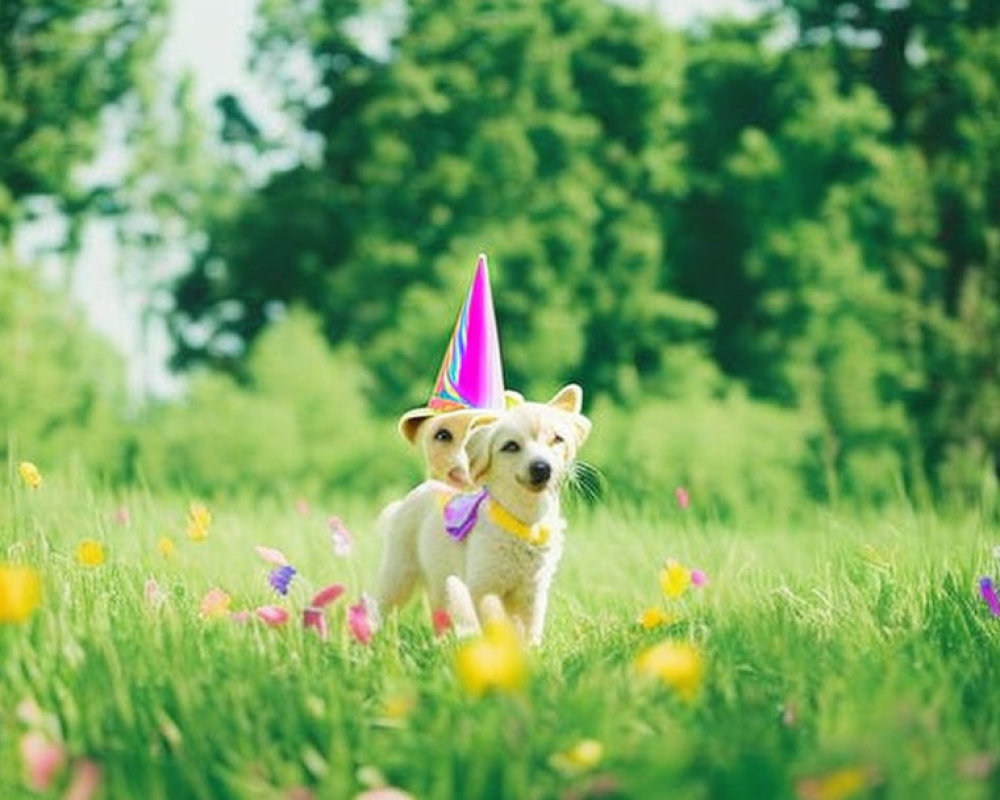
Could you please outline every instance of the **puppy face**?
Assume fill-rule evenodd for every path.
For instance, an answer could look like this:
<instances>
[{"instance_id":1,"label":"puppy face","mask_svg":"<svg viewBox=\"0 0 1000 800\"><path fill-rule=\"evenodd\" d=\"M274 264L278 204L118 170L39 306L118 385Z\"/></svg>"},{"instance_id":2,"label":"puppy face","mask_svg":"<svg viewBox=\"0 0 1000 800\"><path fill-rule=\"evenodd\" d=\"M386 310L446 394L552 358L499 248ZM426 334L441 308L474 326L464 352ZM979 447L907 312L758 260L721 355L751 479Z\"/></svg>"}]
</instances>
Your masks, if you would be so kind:
<instances>
[{"instance_id":1,"label":"puppy face","mask_svg":"<svg viewBox=\"0 0 1000 800\"><path fill-rule=\"evenodd\" d=\"M415 442L424 459L429 477L446 483L460 489L471 488L468 456L465 447L471 424L481 412L461 410L442 414L426 419L416 431Z\"/></svg>"},{"instance_id":2,"label":"puppy face","mask_svg":"<svg viewBox=\"0 0 1000 800\"><path fill-rule=\"evenodd\" d=\"M589 434L590 422L580 414L582 390L572 383L559 392L548 404L525 403L508 410L499 420L482 426L478 423L473 426L467 447L469 454L472 483L487 485L498 499L558 491L569 472L578 450Z\"/></svg>"}]
</instances>

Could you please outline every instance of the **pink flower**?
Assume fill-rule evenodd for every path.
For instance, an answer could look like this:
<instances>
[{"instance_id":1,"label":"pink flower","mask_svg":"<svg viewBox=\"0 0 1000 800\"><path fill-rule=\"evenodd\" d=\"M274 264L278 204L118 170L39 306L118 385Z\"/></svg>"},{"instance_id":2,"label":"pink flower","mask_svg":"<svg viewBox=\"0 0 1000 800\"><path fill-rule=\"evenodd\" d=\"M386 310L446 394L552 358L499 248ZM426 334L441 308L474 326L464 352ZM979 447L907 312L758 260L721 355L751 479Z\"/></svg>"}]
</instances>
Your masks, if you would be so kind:
<instances>
[{"instance_id":1,"label":"pink flower","mask_svg":"<svg viewBox=\"0 0 1000 800\"><path fill-rule=\"evenodd\" d=\"M310 507L308 502L303 498L298 498L295 503L297 512L302 516L308 516L310 512Z\"/></svg>"},{"instance_id":2,"label":"pink flower","mask_svg":"<svg viewBox=\"0 0 1000 800\"><path fill-rule=\"evenodd\" d=\"M130 521L130 514L128 508L124 506L120 506L115 512L115 521L122 525L128 525Z\"/></svg>"},{"instance_id":3,"label":"pink flower","mask_svg":"<svg viewBox=\"0 0 1000 800\"><path fill-rule=\"evenodd\" d=\"M304 610L303 615L303 624L306 629L314 628L322 641L328 638L328 627L324 611L320 608L311 607Z\"/></svg>"},{"instance_id":4,"label":"pink flower","mask_svg":"<svg viewBox=\"0 0 1000 800\"><path fill-rule=\"evenodd\" d=\"M440 637L449 631L452 627L452 620L447 610L443 609L435 609L432 614L432 621L435 635Z\"/></svg>"},{"instance_id":5,"label":"pink flower","mask_svg":"<svg viewBox=\"0 0 1000 800\"><path fill-rule=\"evenodd\" d=\"M44 791L48 789L54 778L64 766L66 761L66 755L64 747L60 744L49 740L44 734L38 731L31 731L22 737L19 748L24 765L26 782L33 791Z\"/></svg>"},{"instance_id":6,"label":"pink flower","mask_svg":"<svg viewBox=\"0 0 1000 800\"><path fill-rule=\"evenodd\" d=\"M256 613L259 618L268 625L274 627L280 626L286 623L288 619L288 612L283 608L276 606L263 606L256 609Z\"/></svg>"},{"instance_id":7,"label":"pink flower","mask_svg":"<svg viewBox=\"0 0 1000 800\"><path fill-rule=\"evenodd\" d=\"M353 536L340 519L338 516L331 516L328 522L332 546L335 554L339 557L347 557L351 554L353 541Z\"/></svg>"},{"instance_id":8,"label":"pink flower","mask_svg":"<svg viewBox=\"0 0 1000 800\"><path fill-rule=\"evenodd\" d=\"M201 602L199 611L201 618L218 618L226 615L230 612L231 597L219 587L214 587L206 593Z\"/></svg>"},{"instance_id":9,"label":"pink flower","mask_svg":"<svg viewBox=\"0 0 1000 800\"><path fill-rule=\"evenodd\" d=\"M690 497L687 489L682 486L675 487L674 495L678 506L681 510L686 510L690 504Z\"/></svg>"},{"instance_id":10,"label":"pink flower","mask_svg":"<svg viewBox=\"0 0 1000 800\"><path fill-rule=\"evenodd\" d=\"M144 588L144 598L147 605L154 609L158 609L166 600L166 595L158 585L157 581L151 577L147 579Z\"/></svg>"},{"instance_id":11,"label":"pink flower","mask_svg":"<svg viewBox=\"0 0 1000 800\"><path fill-rule=\"evenodd\" d=\"M703 571L699 569L692 569L690 572L690 577L692 585L701 588L707 585L709 581L707 574Z\"/></svg>"},{"instance_id":12,"label":"pink flower","mask_svg":"<svg viewBox=\"0 0 1000 800\"><path fill-rule=\"evenodd\" d=\"M269 562L281 566L288 565L288 560L282 552L276 549L258 545L254 549L260 557Z\"/></svg>"},{"instance_id":13,"label":"pink flower","mask_svg":"<svg viewBox=\"0 0 1000 800\"><path fill-rule=\"evenodd\" d=\"M229 615L232 622L243 624L249 622L251 618L251 613L247 610L241 610L239 611L233 612Z\"/></svg>"},{"instance_id":14,"label":"pink flower","mask_svg":"<svg viewBox=\"0 0 1000 800\"><path fill-rule=\"evenodd\" d=\"M96 791L101 781L101 769L93 760L83 759L76 763L70 785L63 800L90 800Z\"/></svg>"},{"instance_id":15,"label":"pink flower","mask_svg":"<svg viewBox=\"0 0 1000 800\"><path fill-rule=\"evenodd\" d=\"M349 630L360 643L367 645L370 643L372 636L372 630L365 601L363 599L356 604L349 607L347 617Z\"/></svg>"},{"instance_id":16,"label":"pink flower","mask_svg":"<svg viewBox=\"0 0 1000 800\"><path fill-rule=\"evenodd\" d=\"M310 606L317 608L322 608L330 604L339 598L344 593L345 589L343 585L338 584L334 584L323 588L313 597Z\"/></svg>"}]
</instances>

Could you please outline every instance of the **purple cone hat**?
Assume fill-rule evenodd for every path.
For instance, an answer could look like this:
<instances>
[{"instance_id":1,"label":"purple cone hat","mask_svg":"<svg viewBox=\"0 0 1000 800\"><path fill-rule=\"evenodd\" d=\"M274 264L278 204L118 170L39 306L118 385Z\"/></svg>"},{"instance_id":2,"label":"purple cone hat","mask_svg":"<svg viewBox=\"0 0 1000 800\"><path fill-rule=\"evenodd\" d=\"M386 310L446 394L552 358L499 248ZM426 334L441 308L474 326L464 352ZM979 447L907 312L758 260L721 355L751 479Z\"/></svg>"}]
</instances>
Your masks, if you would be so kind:
<instances>
[{"instance_id":1,"label":"purple cone hat","mask_svg":"<svg viewBox=\"0 0 1000 800\"><path fill-rule=\"evenodd\" d=\"M400 419L400 429L410 441L420 421L435 414L467 409L472 410L501 411L506 406L499 341L488 271L486 256L480 254L473 280L460 312L427 406L409 411Z\"/></svg>"}]
</instances>

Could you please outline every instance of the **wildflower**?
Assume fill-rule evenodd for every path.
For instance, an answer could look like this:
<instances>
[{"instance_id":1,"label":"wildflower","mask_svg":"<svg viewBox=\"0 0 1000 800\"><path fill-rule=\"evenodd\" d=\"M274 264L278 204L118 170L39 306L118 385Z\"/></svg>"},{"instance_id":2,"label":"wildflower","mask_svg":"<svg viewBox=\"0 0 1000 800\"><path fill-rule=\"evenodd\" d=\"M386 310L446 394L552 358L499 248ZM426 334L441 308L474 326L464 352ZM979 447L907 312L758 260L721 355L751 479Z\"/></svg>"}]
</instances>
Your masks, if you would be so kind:
<instances>
[{"instance_id":1,"label":"wildflower","mask_svg":"<svg viewBox=\"0 0 1000 800\"><path fill-rule=\"evenodd\" d=\"M89 759L81 759L75 764L71 781L63 800L90 800L95 794L100 784L101 778L101 769L95 762Z\"/></svg>"},{"instance_id":2,"label":"wildflower","mask_svg":"<svg viewBox=\"0 0 1000 800\"><path fill-rule=\"evenodd\" d=\"M303 498L298 498L295 503L297 512L304 517L309 515L310 511L309 503Z\"/></svg>"},{"instance_id":3,"label":"wildflower","mask_svg":"<svg viewBox=\"0 0 1000 800\"><path fill-rule=\"evenodd\" d=\"M432 622L435 635L439 637L444 635L451 629L453 624L450 615L446 609L435 609L432 614Z\"/></svg>"},{"instance_id":4,"label":"wildflower","mask_svg":"<svg viewBox=\"0 0 1000 800\"><path fill-rule=\"evenodd\" d=\"M271 571L268 578L268 582L277 593L283 596L287 595L289 590L290 584L296 573L296 569L292 566L287 564Z\"/></svg>"},{"instance_id":5,"label":"wildflower","mask_svg":"<svg viewBox=\"0 0 1000 800\"><path fill-rule=\"evenodd\" d=\"M367 605L363 597L358 603L350 606L348 610L348 625L349 629L357 641L368 646L371 640L373 631L369 618Z\"/></svg>"},{"instance_id":6,"label":"wildflower","mask_svg":"<svg viewBox=\"0 0 1000 800\"><path fill-rule=\"evenodd\" d=\"M268 625L274 627L280 626L286 623L288 619L288 612L283 608L276 606L263 606L256 609L256 613L259 618Z\"/></svg>"},{"instance_id":7,"label":"wildflower","mask_svg":"<svg viewBox=\"0 0 1000 800\"><path fill-rule=\"evenodd\" d=\"M383 696L381 704L381 720L383 724L392 725L398 725L411 715L417 704L417 697L414 691L408 687L398 687Z\"/></svg>"},{"instance_id":8,"label":"wildflower","mask_svg":"<svg viewBox=\"0 0 1000 800\"><path fill-rule=\"evenodd\" d=\"M256 545L254 549L260 557L269 562L279 565L288 565L288 558L279 550L259 545Z\"/></svg>"},{"instance_id":9,"label":"wildflower","mask_svg":"<svg viewBox=\"0 0 1000 800\"><path fill-rule=\"evenodd\" d=\"M115 521L124 526L130 525L130 513L127 507L121 505L115 512Z\"/></svg>"},{"instance_id":10,"label":"wildflower","mask_svg":"<svg viewBox=\"0 0 1000 800\"><path fill-rule=\"evenodd\" d=\"M869 775L868 770L857 767L850 767L837 770L822 776L803 779L796 784L796 795L803 800L841 800L856 795L864 789L869 782Z\"/></svg>"},{"instance_id":11,"label":"wildflower","mask_svg":"<svg viewBox=\"0 0 1000 800\"><path fill-rule=\"evenodd\" d=\"M698 588L706 587L709 581L707 574L703 570L697 569L691 569L690 574L691 584Z\"/></svg>"},{"instance_id":12,"label":"wildflower","mask_svg":"<svg viewBox=\"0 0 1000 800\"><path fill-rule=\"evenodd\" d=\"M232 622L240 624L244 624L250 621L251 617L250 612L244 609L239 611L231 612L229 616Z\"/></svg>"},{"instance_id":13,"label":"wildflower","mask_svg":"<svg viewBox=\"0 0 1000 800\"><path fill-rule=\"evenodd\" d=\"M167 536L161 536L157 542L157 549L164 558L171 558L174 554L176 547L175 541Z\"/></svg>"},{"instance_id":14,"label":"wildflower","mask_svg":"<svg viewBox=\"0 0 1000 800\"><path fill-rule=\"evenodd\" d=\"M153 609L157 609L163 605L166 600L166 595L160 587L155 579L151 577L147 579L144 588L144 599L147 605Z\"/></svg>"},{"instance_id":15,"label":"wildflower","mask_svg":"<svg viewBox=\"0 0 1000 800\"><path fill-rule=\"evenodd\" d=\"M0 623L20 623L28 619L41 601L41 581L36 570L27 566L0 564Z\"/></svg>"},{"instance_id":16,"label":"wildflower","mask_svg":"<svg viewBox=\"0 0 1000 800\"><path fill-rule=\"evenodd\" d=\"M997 595L991 579L987 577L980 578L980 591L983 598L991 612L995 616L1000 616L1000 599Z\"/></svg>"},{"instance_id":17,"label":"wildflower","mask_svg":"<svg viewBox=\"0 0 1000 800\"><path fill-rule=\"evenodd\" d=\"M464 643L456 655L456 672L461 683L470 694L478 696L491 689L512 691L519 689L524 685L527 675L527 660L523 646L512 624L504 617L489 620L484 627L483 637Z\"/></svg>"},{"instance_id":18,"label":"wildflower","mask_svg":"<svg viewBox=\"0 0 1000 800\"><path fill-rule=\"evenodd\" d=\"M691 572L670 558L659 574L660 585L664 595L671 599L680 597L686 590L691 582Z\"/></svg>"},{"instance_id":19,"label":"wildflower","mask_svg":"<svg viewBox=\"0 0 1000 800\"><path fill-rule=\"evenodd\" d=\"M331 542L335 556L347 558L351 554L353 543L353 536L340 519L338 516L331 516L328 521Z\"/></svg>"},{"instance_id":20,"label":"wildflower","mask_svg":"<svg viewBox=\"0 0 1000 800\"><path fill-rule=\"evenodd\" d=\"M47 790L55 777L65 765L66 759L65 748L59 743L51 740L40 731L34 730L25 734L20 741L19 749L24 766L26 783L33 791L42 792Z\"/></svg>"},{"instance_id":21,"label":"wildflower","mask_svg":"<svg viewBox=\"0 0 1000 800\"><path fill-rule=\"evenodd\" d=\"M203 504L197 503L192 503L189 508L187 531L188 537L193 541L202 541L207 538L212 518L211 512Z\"/></svg>"},{"instance_id":22,"label":"wildflower","mask_svg":"<svg viewBox=\"0 0 1000 800\"><path fill-rule=\"evenodd\" d=\"M677 617L656 606L645 609L639 617L639 623L643 629L650 630L665 625L669 625L675 621Z\"/></svg>"},{"instance_id":23,"label":"wildflower","mask_svg":"<svg viewBox=\"0 0 1000 800\"><path fill-rule=\"evenodd\" d=\"M303 611L303 624L306 629L314 628L322 640L327 640L328 630L324 607L337 600L344 591L344 586L335 584L321 590L313 597L310 606Z\"/></svg>"},{"instance_id":24,"label":"wildflower","mask_svg":"<svg viewBox=\"0 0 1000 800\"><path fill-rule=\"evenodd\" d=\"M702 658L698 650L689 644L667 640L644 650L636 657L635 666L640 674L658 679L675 691L684 700L693 700L700 688L703 676Z\"/></svg>"},{"instance_id":25,"label":"wildflower","mask_svg":"<svg viewBox=\"0 0 1000 800\"><path fill-rule=\"evenodd\" d=\"M95 567L102 565L105 560L105 554L103 544L94 540L84 540L78 546L76 550L76 559L82 566Z\"/></svg>"},{"instance_id":26,"label":"wildflower","mask_svg":"<svg viewBox=\"0 0 1000 800\"><path fill-rule=\"evenodd\" d=\"M43 479L39 469L35 464L29 461L24 461L19 463L18 468L19 474L26 485L33 489L38 489L42 484Z\"/></svg>"},{"instance_id":27,"label":"wildflower","mask_svg":"<svg viewBox=\"0 0 1000 800\"><path fill-rule=\"evenodd\" d=\"M675 488L674 496L678 506L682 511L687 509L690 504L690 498L688 490L684 486L679 486Z\"/></svg>"},{"instance_id":28,"label":"wildflower","mask_svg":"<svg viewBox=\"0 0 1000 800\"><path fill-rule=\"evenodd\" d=\"M603 757L603 745L599 741L592 739L585 739L579 741L567 750L553 755L549 762L556 769L565 773L583 772L592 769L598 765Z\"/></svg>"},{"instance_id":29,"label":"wildflower","mask_svg":"<svg viewBox=\"0 0 1000 800\"><path fill-rule=\"evenodd\" d=\"M231 597L224 591L220 588L214 587L206 593L201 602L199 614L203 618L217 618L226 615L229 611L231 604Z\"/></svg>"}]
</instances>

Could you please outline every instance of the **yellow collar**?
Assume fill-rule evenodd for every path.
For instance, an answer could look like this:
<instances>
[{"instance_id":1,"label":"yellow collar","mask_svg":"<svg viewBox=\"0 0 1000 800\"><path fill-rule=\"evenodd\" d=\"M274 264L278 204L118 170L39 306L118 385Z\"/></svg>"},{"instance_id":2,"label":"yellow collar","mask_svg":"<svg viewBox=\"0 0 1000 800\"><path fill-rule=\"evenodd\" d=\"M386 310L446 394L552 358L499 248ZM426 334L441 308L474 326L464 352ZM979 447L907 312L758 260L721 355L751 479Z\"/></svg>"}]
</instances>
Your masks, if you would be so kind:
<instances>
[{"instance_id":1,"label":"yellow collar","mask_svg":"<svg viewBox=\"0 0 1000 800\"><path fill-rule=\"evenodd\" d=\"M486 512L493 523L516 538L536 546L543 546L548 542L551 532L549 526L539 523L530 526L518 519L490 496L486 506Z\"/></svg>"}]
</instances>

